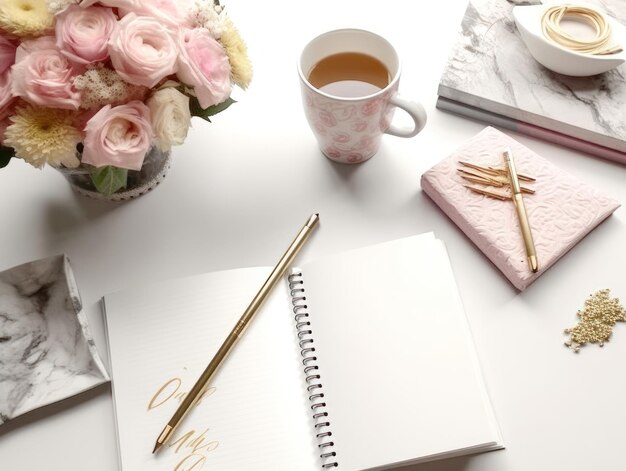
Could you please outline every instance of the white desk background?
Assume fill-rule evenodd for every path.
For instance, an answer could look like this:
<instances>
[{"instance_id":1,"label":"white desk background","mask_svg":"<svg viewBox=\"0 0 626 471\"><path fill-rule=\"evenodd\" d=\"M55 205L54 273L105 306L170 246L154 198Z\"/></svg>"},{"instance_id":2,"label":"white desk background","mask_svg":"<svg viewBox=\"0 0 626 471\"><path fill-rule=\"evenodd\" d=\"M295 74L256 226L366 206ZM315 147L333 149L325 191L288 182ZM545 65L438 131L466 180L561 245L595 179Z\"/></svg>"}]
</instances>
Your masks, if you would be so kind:
<instances>
[{"instance_id":1,"label":"white desk background","mask_svg":"<svg viewBox=\"0 0 626 471\"><path fill-rule=\"evenodd\" d=\"M0 268L63 252L69 255L86 305L111 291L140 282L245 266L272 265L310 213L319 210L322 224L301 257L305 259L432 230L447 244L507 450L404 469L438 471L625 470L626 398L626 325L615 326L613 340L603 349L589 345L577 356L563 346L563 329L576 323L575 314L590 293L605 287L626 301L626 210L621 208L521 295L419 189L420 175L485 126L435 110L437 83L464 12L466 0L424 2L344 0L307 2L232 0L225 5L247 41L256 76L248 92L236 94L239 102L208 124L196 119L186 144L174 149L174 164L168 177L155 191L133 202L117 204L97 202L74 195L60 174L49 168L40 172L17 160L0 172ZM302 113L296 67L297 52L311 36L337 27L361 27L381 33L397 47L405 63L400 89L405 96L422 100L430 119L424 131L412 140L386 136L379 154L365 164L350 166L335 165L320 154ZM7 471L54 470L114 471L118 469L110 387L106 386L0 429L0 468ZM551 161L626 204L626 168L537 140L508 133ZM101 318L90 316L98 348L106 354Z\"/></svg>"}]
</instances>

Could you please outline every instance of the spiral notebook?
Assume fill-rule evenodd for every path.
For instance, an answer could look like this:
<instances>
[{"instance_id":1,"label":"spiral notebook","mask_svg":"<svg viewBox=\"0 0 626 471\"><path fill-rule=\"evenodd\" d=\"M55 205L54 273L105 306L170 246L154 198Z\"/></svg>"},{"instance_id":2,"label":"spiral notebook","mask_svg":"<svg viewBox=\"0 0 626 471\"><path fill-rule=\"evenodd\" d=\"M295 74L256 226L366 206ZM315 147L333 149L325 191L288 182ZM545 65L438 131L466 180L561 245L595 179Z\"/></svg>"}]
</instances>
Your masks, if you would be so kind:
<instances>
[{"instance_id":1,"label":"spiral notebook","mask_svg":"<svg viewBox=\"0 0 626 471\"><path fill-rule=\"evenodd\" d=\"M268 275L272 268L245 268L190 277L111 294L104 297L121 468L125 471L158 470L315 470L335 467L348 471L378 469L501 448L502 442L481 374L467 322L444 245L430 233L337 254L303 264L272 292L257 317L221 368L210 387L168 443L156 456L151 454L156 437Z\"/></svg>"}]
</instances>

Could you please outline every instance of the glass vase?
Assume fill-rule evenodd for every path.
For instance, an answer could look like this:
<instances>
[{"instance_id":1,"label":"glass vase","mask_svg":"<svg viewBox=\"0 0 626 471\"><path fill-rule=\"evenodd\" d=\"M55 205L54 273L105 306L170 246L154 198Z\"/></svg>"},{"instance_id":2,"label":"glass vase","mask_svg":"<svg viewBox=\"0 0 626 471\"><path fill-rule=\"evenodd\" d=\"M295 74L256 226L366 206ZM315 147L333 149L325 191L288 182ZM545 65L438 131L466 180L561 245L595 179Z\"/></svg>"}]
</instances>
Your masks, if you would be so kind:
<instances>
[{"instance_id":1,"label":"glass vase","mask_svg":"<svg viewBox=\"0 0 626 471\"><path fill-rule=\"evenodd\" d=\"M171 151L163 152L154 146L146 153L141 169L137 171L128 170L127 186L109 195L99 192L93 183L90 174L93 167L82 165L76 168L55 167L66 179L76 193L95 199L113 201L123 201L133 199L146 194L161 183L168 173L171 163Z\"/></svg>"}]
</instances>

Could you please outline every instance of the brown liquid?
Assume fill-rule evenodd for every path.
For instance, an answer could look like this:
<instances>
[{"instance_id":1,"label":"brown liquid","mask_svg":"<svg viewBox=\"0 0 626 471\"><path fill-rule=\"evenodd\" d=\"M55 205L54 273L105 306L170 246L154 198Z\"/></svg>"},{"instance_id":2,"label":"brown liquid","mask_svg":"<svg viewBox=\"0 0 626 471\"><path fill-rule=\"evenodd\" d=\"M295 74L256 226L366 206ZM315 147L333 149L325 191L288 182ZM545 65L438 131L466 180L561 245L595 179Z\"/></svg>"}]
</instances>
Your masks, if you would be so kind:
<instances>
[{"instance_id":1,"label":"brown liquid","mask_svg":"<svg viewBox=\"0 0 626 471\"><path fill-rule=\"evenodd\" d=\"M308 79L311 84L318 89L335 96L348 97L357 97L370 95L387 86L390 81L390 73L382 62L371 56L362 53L346 52L331 55L324 58L314 65L309 74Z\"/></svg>"}]
</instances>

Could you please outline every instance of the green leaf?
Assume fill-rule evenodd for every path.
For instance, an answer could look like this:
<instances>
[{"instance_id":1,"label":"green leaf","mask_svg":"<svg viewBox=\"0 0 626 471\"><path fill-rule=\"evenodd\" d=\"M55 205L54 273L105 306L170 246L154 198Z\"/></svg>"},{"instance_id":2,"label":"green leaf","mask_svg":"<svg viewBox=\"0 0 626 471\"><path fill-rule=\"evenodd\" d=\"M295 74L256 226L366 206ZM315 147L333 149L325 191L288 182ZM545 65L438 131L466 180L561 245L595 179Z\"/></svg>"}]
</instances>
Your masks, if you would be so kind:
<instances>
[{"instance_id":1,"label":"green leaf","mask_svg":"<svg viewBox=\"0 0 626 471\"><path fill-rule=\"evenodd\" d=\"M126 187L127 183L128 171L129 170L112 166L105 166L103 167L95 168L90 174L92 181L98 191L108 196L114 193L120 189Z\"/></svg>"},{"instance_id":2,"label":"green leaf","mask_svg":"<svg viewBox=\"0 0 626 471\"><path fill-rule=\"evenodd\" d=\"M12 157L14 157L15 153L14 149L9 147L0 146L0 168L7 166Z\"/></svg>"},{"instance_id":3,"label":"green leaf","mask_svg":"<svg viewBox=\"0 0 626 471\"><path fill-rule=\"evenodd\" d=\"M229 107L234 103L237 102L230 97L222 102L204 109L200 105L196 97L190 97L190 111L192 116L196 116L206 120L206 121L210 122L209 117L223 111Z\"/></svg>"}]
</instances>

